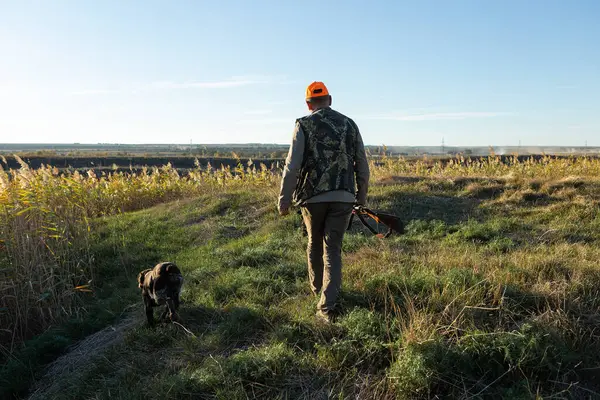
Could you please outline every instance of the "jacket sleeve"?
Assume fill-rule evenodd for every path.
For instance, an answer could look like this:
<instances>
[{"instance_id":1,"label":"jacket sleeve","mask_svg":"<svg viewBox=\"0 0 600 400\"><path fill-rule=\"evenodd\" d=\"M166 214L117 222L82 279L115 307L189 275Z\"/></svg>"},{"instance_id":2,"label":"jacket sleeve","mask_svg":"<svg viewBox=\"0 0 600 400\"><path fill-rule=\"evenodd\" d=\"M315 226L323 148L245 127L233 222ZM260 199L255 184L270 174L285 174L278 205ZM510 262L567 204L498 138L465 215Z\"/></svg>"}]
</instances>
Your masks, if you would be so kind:
<instances>
[{"instance_id":1,"label":"jacket sleeve","mask_svg":"<svg viewBox=\"0 0 600 400\"><path fill-rule=\"evenodd\" d=\"M361 135L357 126L357 138L355 160L355 168L357 188L356 197L356 202L362 205L366 204L369 182L370 174L369 166L363 142Z\"/></svg>"},{"instance_id":2,"label":"jacket sleeve","mask_svg":"<svg viewBox=\"0 0 600 400\"><path fill-rule=\"evenodd\" d=\"M283 172L278 205L278 209L280 210L289 208L292 202L292 197L295 190L304 154L305 140L303 131L299 123L297 121L294 131L291 145L288 154Z\"/></svg>"}]
</instances>

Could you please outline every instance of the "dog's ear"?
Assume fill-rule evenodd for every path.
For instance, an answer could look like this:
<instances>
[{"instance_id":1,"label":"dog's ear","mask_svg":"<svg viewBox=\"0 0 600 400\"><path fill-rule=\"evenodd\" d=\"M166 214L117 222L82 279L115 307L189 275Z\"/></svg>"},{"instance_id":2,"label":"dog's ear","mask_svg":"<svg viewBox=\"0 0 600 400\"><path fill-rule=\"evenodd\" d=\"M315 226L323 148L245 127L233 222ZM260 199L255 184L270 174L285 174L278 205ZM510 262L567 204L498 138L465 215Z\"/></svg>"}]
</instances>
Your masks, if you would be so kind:
<instances>
[{"instance_id":1,"label":"dog's ear","mask_svg":"<svg viewBox=\"0 0 600 400\"><path fill-rule=\"evenodd\" d=\"M138 281L138 287L141 288L143 287L143 285L145 274L143 270L142 272L140 272L137 279Z\"/></svg>"},{"instance_id":2,"label":"dog's ear","mask_svg":"<svg viewBox=\"0 0 600 400\"><path fill-rule=\"evenodd\" d=\"M137 280L138 280L138 287L141 288L143 287L145 276L148 271L151 271L151 269L146 269L139 273Z\"/></svg>"},{"instance_id":3,"label":"dog's ear","mask_svg":"<svg viewBox=\"0 0 600 400\"><path fill-rule=\"evenodd\" d=\"M179 273L179 271L178 267L174 264L168 264L165 271L169 274L175 274Z\"/></svg>"}]
</instances>

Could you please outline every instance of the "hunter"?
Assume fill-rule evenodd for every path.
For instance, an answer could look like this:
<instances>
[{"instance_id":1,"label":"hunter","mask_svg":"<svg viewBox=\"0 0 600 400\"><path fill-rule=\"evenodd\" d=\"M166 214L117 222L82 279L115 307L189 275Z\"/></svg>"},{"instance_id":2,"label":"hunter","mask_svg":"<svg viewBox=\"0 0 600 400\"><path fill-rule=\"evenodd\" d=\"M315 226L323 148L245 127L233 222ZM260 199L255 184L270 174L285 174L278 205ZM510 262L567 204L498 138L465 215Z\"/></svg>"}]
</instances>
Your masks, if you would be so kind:
<instances>
[{"instance_id":1,"label":"hunter","mask_svg":"<svg viewBox=\"0 0 600 400\"><path fill-rule=\"evenodd\" d=\"M311 114L296 120L293 136L282 178L278 207L280 215L288 215L291 205L300 207L308 236L307 254L309 283L313 295L320 296L317 306L316 317L325 322L332 322L336 309L336 301L341 288L342 272L342 240L348 225L354 204L365 205L370 172L362 139L357 125L353 120L331 108L332 98L323 82L313 82L306 88L306 103Z\"/></svg>"}]
</instances>

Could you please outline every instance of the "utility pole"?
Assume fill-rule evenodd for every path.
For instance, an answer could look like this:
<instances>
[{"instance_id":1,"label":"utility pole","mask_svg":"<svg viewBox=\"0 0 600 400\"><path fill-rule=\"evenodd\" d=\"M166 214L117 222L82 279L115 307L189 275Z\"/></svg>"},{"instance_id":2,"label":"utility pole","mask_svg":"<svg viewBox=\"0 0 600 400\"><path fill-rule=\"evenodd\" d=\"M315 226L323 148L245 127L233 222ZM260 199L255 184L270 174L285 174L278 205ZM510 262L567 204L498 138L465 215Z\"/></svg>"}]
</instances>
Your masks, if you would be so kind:
<instances>
[{"instance_id":1,"label":"utility pole","mask_svg":"<svg viewBox=\"0 0 600 400\"><path fill-rule=\"evenodd\" d=\"M441 148L442 155L443 154L445 154L445 142L444 137L442 137Z\"/></svg>"}]
</instances>

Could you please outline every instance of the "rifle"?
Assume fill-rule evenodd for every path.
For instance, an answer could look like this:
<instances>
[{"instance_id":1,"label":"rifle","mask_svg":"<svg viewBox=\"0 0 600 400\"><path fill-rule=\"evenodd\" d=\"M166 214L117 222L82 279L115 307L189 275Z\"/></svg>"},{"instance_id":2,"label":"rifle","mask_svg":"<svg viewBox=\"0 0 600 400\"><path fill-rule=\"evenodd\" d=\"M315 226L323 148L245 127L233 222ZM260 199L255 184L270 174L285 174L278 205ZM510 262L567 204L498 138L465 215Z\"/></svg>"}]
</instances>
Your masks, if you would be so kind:
<instances>
[{"instance_id":1,"label":"rifle","mask_svg":"<svg viewBox=\"0 0 600 400\"><path fill-rule=\"evenodd\" d=\"M394 215L372 210L360 205L354 205L349 223L347 230L349 230L353 221L355 214L366 228L379 238L387 238L394 232L400 234L404 234L404 224L399 217L395 216ZM373 227L369 225L365 219L365 216L374 220L377 224L381 223L387 227L388 231L384 234L377 232Z\"/></svg>"}]
</instances>

